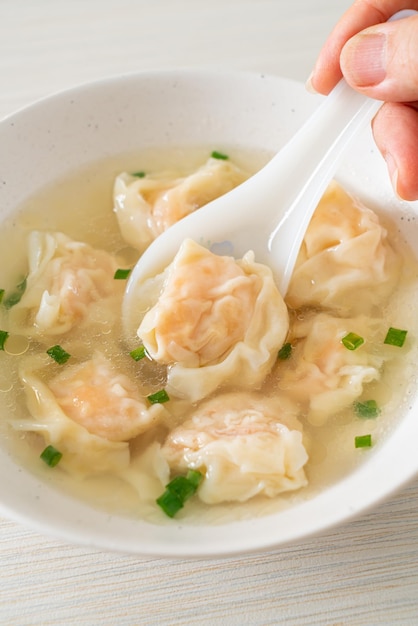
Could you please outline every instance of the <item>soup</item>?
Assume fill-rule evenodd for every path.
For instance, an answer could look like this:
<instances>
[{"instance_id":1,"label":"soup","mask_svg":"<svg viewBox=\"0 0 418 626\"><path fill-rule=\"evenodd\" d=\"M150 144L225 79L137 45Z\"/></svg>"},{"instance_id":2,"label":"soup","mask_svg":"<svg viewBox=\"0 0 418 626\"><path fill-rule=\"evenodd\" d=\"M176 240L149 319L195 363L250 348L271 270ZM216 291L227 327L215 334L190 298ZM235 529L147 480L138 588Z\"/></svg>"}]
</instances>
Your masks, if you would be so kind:
<instances>
[{"instance_id":1,"label":"soup","mask_svg":"<svg viewBox=\"0 0 418 626\"><path fill-rule=\"evenodd\" d=\"M401 417L414 390L412 367L415 358L417 265L392 227L333 182L318 207L305 237L286 299L280 297L269 269L257 263L250 251L241 259L233 259L218 241L209 250L198 242L185 241L173 264L161 275L150 280L146 288L147 310L128 331L121 322L122 301L130 268L150 242L175 221L241 182L265 160L265 155L196 151L149 152L134 158L104 163L70 177L33 199L1 233L2 251L13 263L3 266L1 397L4 439L23 464L49 482L111 512L141 517L159 523L172 522L157 501L175 478L198 477L189 500L179 506L176 516L187 523L212 522L261 515L293 505L341 479L372 453ZM53 456L41 459L46 448Z\"/></svg>"}]
</instances>

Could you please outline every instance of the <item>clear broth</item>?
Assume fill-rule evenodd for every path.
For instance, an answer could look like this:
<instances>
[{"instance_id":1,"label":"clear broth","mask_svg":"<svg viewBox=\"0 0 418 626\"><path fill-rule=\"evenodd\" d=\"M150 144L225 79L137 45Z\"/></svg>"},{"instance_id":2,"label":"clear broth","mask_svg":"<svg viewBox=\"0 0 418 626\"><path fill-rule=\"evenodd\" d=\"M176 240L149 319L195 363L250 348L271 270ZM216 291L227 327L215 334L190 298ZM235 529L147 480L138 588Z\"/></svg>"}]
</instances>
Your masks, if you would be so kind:
<instances>
[{"instance_id":1,"label":"clear broth","mask_svg":"<svg viewBox=\"0 0 418 626\"><path fill-rule=\"evenodd\" d=\"M244 504L225 504L208 507L196 499L187 504L187 510L178 516L187 523L217 523L262 515L283 509L310 498L330 485L340 480L376 451L409 407L417 385L414 368L418 355L417 337L418 323L416 300L418 281L417 264L412 255L405 252L405 244L393 226L389 226L392 244L405 259L405 270L397 292L386 307L385 316L390 326L395 319L396 325L409 331L409 348L385 366L381 380L368 386L368 390L384 409L377 420L359 420L354 417L351 409L334 416L324 427L304 426L310 459L306 468L309 485L302 490L273 498L257 497ZM0 238L0 287L10 290L26 272L26 238L31 229L61 231L75 240L80 240L119 257L122 263L133 265L137 253L126 245L120 236L112 201L112 189L115 176L122 171L151 171L172 170L189 172L203 163L208 155L208 149L204 147L194 150L154 150L135 155L127 155L95 164L71 175L33 197L10 219L3 223ZM17 415L27 415L27 410L17 372L19 356L0 352L0 411L3 416L0 426L2 439L21 465L55 487L111 513L145 518L157 523L170 523L153 504L140 501L134 485L117 477L103 476L78 480L57 468L52 471L38 459L42 444L36 435L16 433L9 425L10 418ZM97 348L130 375L135 376L134 364L117 350L117 342L109 342L102 325L96 337L89 332L76 338L79 358ZM228 149L231 159L249 172L254 172L267 161L269 155L241 150ZM373 450L356 450L353 444L354 436L371 432L376 443ZM144 394L159 389L161 380L151 381Z\"/></svg>"}]
</instances>

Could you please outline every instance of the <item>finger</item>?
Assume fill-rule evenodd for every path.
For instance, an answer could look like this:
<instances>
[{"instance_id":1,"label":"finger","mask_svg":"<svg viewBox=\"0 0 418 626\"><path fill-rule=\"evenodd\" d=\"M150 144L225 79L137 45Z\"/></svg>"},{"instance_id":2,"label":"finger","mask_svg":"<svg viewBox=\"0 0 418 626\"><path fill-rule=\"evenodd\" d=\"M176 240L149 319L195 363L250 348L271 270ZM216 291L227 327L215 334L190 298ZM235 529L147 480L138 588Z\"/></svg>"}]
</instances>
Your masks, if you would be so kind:
<instances>
[{"instance_id":1,"label":"finger","mask_svg":"<svg viewBox=\"0 0 418 626\"><path fill-rule=\"evenodd\" d=\"M403 9L418 9L418 0L357 0L344 14L331 33L320 52L309 80L311 87L320 93L327 94L336 84L342 76L340 65L340 55L343 47L349 39L366 28L386 21L395 13Z\"/></svg>"},{"instance_id":2,"label":"finger","mask_svg":"<svg viewBox=\"0 0 418 626\"><path fill-rule=\"evenodd\" d=\"M394 189L400 197L406 200L418 200L418 195L418 102L408 105L397 103L385 103L373 120L373 134L376 143L386 161Z\"/></svg>"},{"instance_id":3,"label":"finger","mask_svg":"<svg viewBox=\"0 0 418 626\"><path fill-rule=\"evenodd\" d=\"M371 27L350 39L343 48L340 61L343 74L349 84L353 87L371 97L387 101L400 102L409 102L418 100L418 15L408 18Z\"/></svg>"}]
</instances>

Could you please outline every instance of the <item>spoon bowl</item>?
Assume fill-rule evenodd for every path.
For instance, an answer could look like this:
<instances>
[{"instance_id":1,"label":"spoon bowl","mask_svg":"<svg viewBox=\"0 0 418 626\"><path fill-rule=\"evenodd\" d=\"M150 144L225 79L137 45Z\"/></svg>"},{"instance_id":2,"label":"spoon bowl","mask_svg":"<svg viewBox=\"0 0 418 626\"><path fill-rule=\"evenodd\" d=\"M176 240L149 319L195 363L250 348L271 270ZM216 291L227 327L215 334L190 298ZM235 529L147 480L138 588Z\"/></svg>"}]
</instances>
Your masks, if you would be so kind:
<instances>
[{"instance_id":1,"label":"spoon bowl","mask_svg":"<svg viewBox=\"0 0 418 626\"><path fill-rule=\"evenodd\" d=\"M162 272L171 262L185 239L192 239L213 251L224 250L236 258L240 258L251 249L254 253L256 261L268 265L272 270L281 294L285 296L303 237L312 215L320 199L336 170L347 146L356 134L372 117L381 103L365 97L353 90L342 80L288 143L257 173L239 186L179 221L164 232L148 247L135 266L128 281L123 304L123 318L126 337L134 335L140 319L147 309L147 303L141 299L141 287L146 280Z\"/></svg>"},{"instance_id":2,"label":"spoon bowl","mask_svg":"<svg viewBox=\"0 0 418 626\"><path fill-rule=\"evenodd\" d=\"M315 208L336 171L344 153L353 138L374 115L382 103L356 92L342 79L294 136L263 169L242 184L183 219L161 234L143 254L132 271L125 293L122 313L126 336L132 336L138 325L138 320L146 312L147 304L141 302L141 285L148 279L162 272L172 261L184 240L189 238L211 249L225 249L237 259L250 250L254 252L256 261L270 266L282 297L286 294L303 238ZM418 13L413 10L402 10L391 16L390 21L408 17Z\"/></svg>"}]
</instances>

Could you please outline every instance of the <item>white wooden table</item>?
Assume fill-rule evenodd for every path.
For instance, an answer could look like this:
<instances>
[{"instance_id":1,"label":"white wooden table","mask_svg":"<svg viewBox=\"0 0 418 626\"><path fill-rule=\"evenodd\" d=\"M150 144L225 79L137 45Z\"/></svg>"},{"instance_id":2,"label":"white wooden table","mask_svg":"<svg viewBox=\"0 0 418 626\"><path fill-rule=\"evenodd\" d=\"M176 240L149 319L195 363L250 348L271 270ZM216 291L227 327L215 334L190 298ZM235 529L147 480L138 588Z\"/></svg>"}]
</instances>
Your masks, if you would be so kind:
<instances>
[{"instance_id":1,"label":"white wooden table","mask_svg":"<svg viewBox=\"0 0 418 626\"><path fill-rule=\"evenodd\" d=\"M61 625L170 625L185 624L241 626L278 624L336 626L418 624L418 480L368 514L320 537L273 552L223 560L174 561L132 557L71 546L40 535L9 520L0 520L0 624L10 626ZM0 0L0 117L47 94L89 80L131 71L156 68L198 67L252 70L273 73L305 81L322 42L341 13L351 4L350 0L100 0Z\"/></svg>"}]
</instances>

